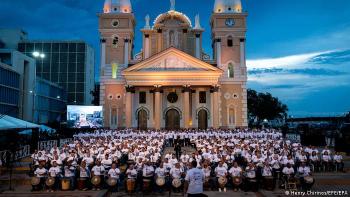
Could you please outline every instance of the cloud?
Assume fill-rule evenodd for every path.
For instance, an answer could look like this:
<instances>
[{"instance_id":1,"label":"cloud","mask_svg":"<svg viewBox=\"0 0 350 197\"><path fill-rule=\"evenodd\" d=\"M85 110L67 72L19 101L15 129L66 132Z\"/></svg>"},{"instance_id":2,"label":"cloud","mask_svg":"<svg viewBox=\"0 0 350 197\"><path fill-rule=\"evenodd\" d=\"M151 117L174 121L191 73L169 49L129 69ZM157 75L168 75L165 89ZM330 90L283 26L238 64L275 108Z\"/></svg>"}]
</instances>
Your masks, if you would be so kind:
<instances>
[{"instance_id":1,"label":"cloud","mask_svg":"<svg viewBox=\"0 0 350 197\"><path fill-rule=\"evenodd\" d=\"M248 70L248 74L251 75L255 75L260 76L264 74L301 74L313 76L334 76L348 74L345 72L329 69L319 68L309 68L295 69L291 69L273 68L269 69L267 68L259 69L253 68L255 69Z\"/></svg>"}]
</instances>

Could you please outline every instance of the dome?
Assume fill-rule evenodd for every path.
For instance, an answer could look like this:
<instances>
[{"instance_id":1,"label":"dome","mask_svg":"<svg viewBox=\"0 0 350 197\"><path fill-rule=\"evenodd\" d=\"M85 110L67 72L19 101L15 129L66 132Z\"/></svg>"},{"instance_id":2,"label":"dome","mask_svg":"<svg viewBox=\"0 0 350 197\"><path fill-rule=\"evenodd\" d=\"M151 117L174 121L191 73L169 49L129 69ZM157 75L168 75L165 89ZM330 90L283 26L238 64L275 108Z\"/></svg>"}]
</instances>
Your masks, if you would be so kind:
<instances>
[{"instance_id":1,"label":"dome","mask_svg":"<svg viewBox=\"0 0 350 197\"><path fill-rule=\"evenodd\" d=\"M132 8L130 0L105 0L104 7L104 13L130 13L132 12Z\"/></svg>"},{"instance_id":2,"label":"dome","mask_svg":"<svg viewBox=\"0 0 350 197\"><path fill-rule=\"evenodd\" d=\"M215 0L215 2L213 12L216 13L241 13L242 11L242 5L241 0Z\"/></svg>"},{"instance_id":3,"label":"dome","mask_svg":"<svg viewBox=\"0 0 350 197\"><path fill-rule=\"evenodd\" d=\"M154 26L156 26L161 23L162 23L166 20L171 19L177 19L188 25L190 27L192 27L192 24L190 19L184 14L180 12L173 10L171 10L165 13L161 13L163 14L158 15L154 21Z\"/></svg>"}]
</instances>

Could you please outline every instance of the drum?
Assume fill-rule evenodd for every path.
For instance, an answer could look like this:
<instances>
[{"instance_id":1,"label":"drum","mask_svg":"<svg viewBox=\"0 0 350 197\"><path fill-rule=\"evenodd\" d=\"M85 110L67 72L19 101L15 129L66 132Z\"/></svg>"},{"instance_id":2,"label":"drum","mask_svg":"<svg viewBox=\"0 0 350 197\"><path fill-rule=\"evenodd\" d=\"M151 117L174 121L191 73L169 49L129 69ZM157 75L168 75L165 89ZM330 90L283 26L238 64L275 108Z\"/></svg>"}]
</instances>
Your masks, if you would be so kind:
<instances>
[{"instance_id":1,"label":"drum","mask_svg":"<svg viewBox=\"0 0 350 197\"><path fill-rule=\"evenodd\" d=\"M165 178L163 177L158 177L156 180L156 184L160 187L164 186L165 184Z\"/></svg>"},{"instance_id":2,"label":"drum","mask_svg":"<svg viewBox=\"0 0 350 197\"><path fill-rule=\"evenodd\" d=\"M182 185L180 184L182 184L180 179L178 178L176 178L172 180L172 183L173 187L178 188Z\"/></svg>"},{"instance_id":3,"label":"drum","mask_svg":"<svg viewBox=\"0 0 350 197\"><path fill-rule=\"evenodd\" d=\"M207 188L209 188L210 187L209 183L210 177L205 177L204 183L204 187Z\"/></svg>"},{"instance_id":4,"label":"drum","mask_svg":"<svg viewBox=\"0 0 350 197\"><path fill-rule=\"evenodd\" d=\"M115 178L111 178L111 177L107 180L107 184L111 187L115 186L117 183L117 179Z\"/></svg>"},{"instance_id":5,"label":"drum","mask_svg":"<svg viewBox=\"0 0 350 197\"><path fill-rule=\"evenodd\" d=\"M45 182L48 187L52 187L55 183L55 178L53 177L48 177Z\"/></svg>"},{"instance_id":6,"label":"drum","mask_svg":"<svg viewBox=\"0 0 350 197\"><path fill-rule=\"evenodd\" d=\"M91 180L91 182L94 186L98 186L101 182L101 180L100 176L93 176Z\"/></svg>"},{"instance_id":7,"label":"drum","mask_svg":"<svg viewBox=\"0 0 350 197\"><path fill-rule=\"evenodd\" d=\"M31 181L32 186L36 186L40 184L40 178L38 177L33 177L32 176Z\"/></svg>"},{"instance_id":8,"label":"drum","mask_svg":"<svg viewBox=\"0 0 350 197\"><path fill-rule=\"evenodd\" d=\"M63 178L61 181L61 187L63 191L66 191L70 189L70 179L66 178Z\"/></svg>"},{"instance_id":9,"label":"drum","mask_svg":"<svg viewBox=\"0 0 350 197\"><path fill-rule=\"evenodd\" d=\"M265 177L264 178L264 183L265 189L270 191L274 190L275 186L274 179L272 176L267 176Z\"/></svg>"},{"instance_id":10,"label":"drum","mask_svg":"<svg viewBox=\"0 0 350 197\"><path fill-rule=\"evenodd\" d=\"M233 185L238 186L242 183L242 181L241 177L232 177Z\"/></svg>"},{"instance_id":11,"label":"drum","mask_svg":"<svg viewBox=\"0 0 350 197\"><path fill-rule=\"evenodd\" d=\"M305 176L304 179L305 183L308 184L312 184L314 181L313 177L309 176Z\"/></svg>"},{"instance_id":12,"label":"drum","mask_svg":"<svg viewBox=\"0 0 350 197\"><path fill-rule=\"evenodd\" d=\"M84 178L78 178L77 181L77 186L78 190L82 190L86 189L86 185L85 187L86 181L88 179Z\"/></svg>"},{"instance_id":13,"label":"drum","mask_svg":"<svg viewBox=\"0 0 350 197\"><path fill-rule=\"evenodd\" d=\"M135 187L135 180L133 179L128 179L127 182L127 192L133 192Z\"/></svg>"},{"instance_id":14,"label":"drum","mask_svg":"<svg viewBox=\"0 0 350 197\"><path fill-rule=\"evenodd\" d=\"M150 191L151 187L150 189L151 185L151 180L147 179L143 179L143 190L146 191Z\"/></svg>"},{"instance_id":15,"label":"drum","mask_svg":"<svg viewBox=\"0 0 350 197\"><path fill-rule=\"evenodd\" d=\"M220 177L219 176L218 181L220 188L224 188L227 182L227 178L225 177Z\"/></svg>"}]
</instances>

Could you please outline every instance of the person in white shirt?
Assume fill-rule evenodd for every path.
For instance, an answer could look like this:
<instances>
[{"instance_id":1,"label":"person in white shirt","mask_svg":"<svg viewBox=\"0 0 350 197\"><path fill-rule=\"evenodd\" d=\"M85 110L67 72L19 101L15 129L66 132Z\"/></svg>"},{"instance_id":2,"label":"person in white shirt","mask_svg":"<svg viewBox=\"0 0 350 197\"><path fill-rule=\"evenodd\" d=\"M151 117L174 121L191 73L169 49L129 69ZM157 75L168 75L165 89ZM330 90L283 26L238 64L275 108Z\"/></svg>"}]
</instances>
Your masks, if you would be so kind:
<instances>
[{"instance_id":1,"label":"person in white shirt","mask_svg":"<svg viewBox=\"0 0 350 197\"><path fill-rule=\"evenodd\" d=\"M329 151L325 151L323 155L322 156L322 166L324 166L325 171L329 171L331 166L331 161L332 163L331 157L328 152Z\"/></svg>"},{"instance_id":2,"label":"person in white shirt","mask_svg":"<svg viewBox=\"0 0 350 197\"><path fill-rule=\"evenodd\" d=\"M51 189L50 187L51 192L53 190L57 190L59 185L59 178L61 174L61 168L56 165L58 164L54 161L53 160L53 164L52 166L49 170L48 172L49 176L55 178L55 183Z\"/></svg>"},{"instance_id":3,"label":"person in white shirt","mask_svg":"<svg viewBox=\"0 0 350 197\"><path fill-rule=\"evenodd\" d=\"M184 175L184 171L182 167L181 169L180 163L176 163L174 167L172 169L171 167L170 173L169 171L171 177L171 181L175 179L180 179L182 182L182 179L181 179ZM179 188L174 188L175 193L176 192L179 192L181 187Z\"/></svg>"},{"instance_id":4,"label":"person in white shirt","mask_svg":"<svg viewBox=\"0 0 350 197\"><path fill-rule=\"evenodd\" d=\"M343 172L344 164L342 155L338 152L335 152L333 159L334 163L334 164L336 167L337 171Z\"/></svg>"},{"instance_id":5,"label":"person in white shirt","mask_svg":"<svg viewBox=\"0 0 350 197\"><path fill-rule=\"evenodd\" d=\"M117 166L114 162L111 167L111 169L109 169L108 173L108 177L111 178L116 179L117 183L115 187L111 188L110 189L111 192L117 192L118 190L119 179L120 171L118 167L117 169Z\"/></svg>"},{"instance_id":6,"label":"person in white shirt","mask_svg":"<svg viewBox=\"0 0 350 197\"><path fill-rule=\"evenodd\" d=\"M244 191L247 192L249 190L257 191L256 174L256 168L254 164L255 163L249 162L245 170L246 174L245 184Z\"/></svg>"},{"instance_id":7,"label":"person in white shirt","mask_svg":"<svg viewBox=\"0 0 350 197\"><path fill-rule=\"evenodd\" d=\"M75 187L75 170L76 170L74 166L72 165L73 161L71 159L69 162L68 160L66 166L64 166L64 177L70 179L70 189L73 191Z\"/></svg>"},{"instance_id":8,"label":"person in white shirt","mask_svg":"<svg viewBox=\"0 0 350 197\"><path fill-rule=\"evenodd\" d=\"M101 185L103 185L102 182L103 182L105 169L101 164L102 163L98 160L96 163L96 165L92 168L91 172L92 170L92 177L95 176L100 176L101 180L101 183L99 185L95 185L93 188L93 190L99 190L101 189Z\"/></svg>"},{"instance_id":9,"label":"person in white shirt","mask_svg":"<svg viewBox=\"0 0 350 197\"><path fill-rule=\"evenodd\" d=\"M205 178L202 170L197 168L197 163L195 160L191 162L191 168L187 173L185 178L185 182L184 193L188 193L187 194L188 197L192 197L201 196L203 192L203 186L204 178Z\"/></svg>"},{"instance_id":10,"label":"person in white shirt","mask_svg":"<svg viewBox=\"0 0 350 197\"><path fill-rule=\"evenodd\" d=\"M314 179L312 183L308 183L305 181L305 177L310 176L311 176L311 171L309 166L308 165L307 167L305 162L302 162L300 166L298 167L297 171L300 177L300 179L301 185L303 190L305 191L310 189L314 183Z\"/></svg>"},{"instance_id":11,"label":"person in white shirt","mask_svg":"<svg viewBox=\"0 0 350 197\"><path fill-rule=\"evenodd\" d=\"M234 162L232 167L230 168L229 173L230 174L232 179L233 179L234 184L233 185L234 191L237 191L242 182L242 169L238 164L237 162ZM236 178L237 180L237 181L235 180Z\"/></svg>"},{"instance_id":12,"label":"person in white shirt","mask_svg":"<svg viewBox=\"0 0 350 197\"><path fill-rule=\"evenodd\" d=\"M163 164L163 162L161 162L159 166L159 167L156 168L155 173L155 179L156 181L158 177L164 178L165 180L165 186L168 187L169 185L169 180L167 176L166 177L167 173L166 170ZM158 192L162 193L163 191L163 187L159 187L157 184L157 188Z\"/></svg>"},{"instance_id":13,"label":"person in white shirt","mask_svg":"<svg viewBox=\"0 0 350 197\"><path fill-rule=\"evenodd\" d=\"M90 181L90 171L88 167L85 165L87 165L85 161L82 161L81 164L78 169L79 175L78 177L84 179L85 179L85 188L83 188L84 191L88 189L88 184Z\"/></svg>"},{"instance_id":14,"label":"person in white shirt","mask_svg":"<svg viewBox=\"0 0 350 197\"><path fill-rule=\"evenodd\" d=\"M227 167L226 169L223 165L223 163L221 160L218 165L215 169L216 178L217 178L216 182L219 189L219 192L221 192L223 188L224 192L226 192L226 188L225 185L221 186L219 186L218 179L221 177L227 178Z\"/></svg>"},{"instance_id":15,"label":"person in white shirt","mask_svg":"<svg viewBox=\"0 0 350 197\"><path fill-rule=\"evenodd\" d=\"M288 163L283 169L282 171L284 179L286 183L290 180L290 178L294 177L295 172L294 169L290 163Z\"/></svg>"},{"instance_id":16,"label":"person in white shirt","mask_svg":"<svg viewBox=\"0 0 350 197\"><path fill-rule=\"evenodd\" d=\"M320 165L320 161L319 156L318 156L316 151L313 151L309 157L309 160L312 165L313 165L314 169L314 171L319 171Z\"/></svg>"},{"instance_id":17,"label":"person in white shirt","mask_svg":"<svg viewBox=\"0 0 350 197\"><path fill-rule=\"evenodd\" d=\"M44 189L45 185L45 178L47 174L47 170L44 168L43 164L39 164L39 167L34 171L34 175L39 178L40 178L40 183L37 188L33 186L33 191Z\"/></svg>"}]
</instances>

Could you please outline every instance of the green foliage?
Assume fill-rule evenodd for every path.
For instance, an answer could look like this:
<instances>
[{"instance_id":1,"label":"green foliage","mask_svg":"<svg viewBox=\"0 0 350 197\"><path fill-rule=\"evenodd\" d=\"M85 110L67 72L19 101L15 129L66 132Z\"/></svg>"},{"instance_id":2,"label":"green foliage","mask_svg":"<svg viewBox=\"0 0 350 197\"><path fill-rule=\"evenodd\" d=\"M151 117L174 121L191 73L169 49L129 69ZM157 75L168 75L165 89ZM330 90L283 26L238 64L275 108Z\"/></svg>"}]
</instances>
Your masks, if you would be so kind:
<instances>
[{"instance_id":1,"label":"green foliage","mask_svg":"<svg viewBox=\"0 0 350 197\"><path fill-rule=\"evenodd\" d=\"M271 120L278 118L282 118L287 116L288 107L280 101L279 100L278 98L274 97L269 93L259 93L254 90L250 89L249 88L247 92L248 106L248 115L250 120L255 119L257 119L258 123L261 123L264 119Z\"/></svg>"}]
</instances>

